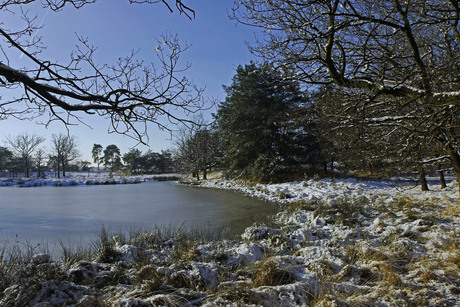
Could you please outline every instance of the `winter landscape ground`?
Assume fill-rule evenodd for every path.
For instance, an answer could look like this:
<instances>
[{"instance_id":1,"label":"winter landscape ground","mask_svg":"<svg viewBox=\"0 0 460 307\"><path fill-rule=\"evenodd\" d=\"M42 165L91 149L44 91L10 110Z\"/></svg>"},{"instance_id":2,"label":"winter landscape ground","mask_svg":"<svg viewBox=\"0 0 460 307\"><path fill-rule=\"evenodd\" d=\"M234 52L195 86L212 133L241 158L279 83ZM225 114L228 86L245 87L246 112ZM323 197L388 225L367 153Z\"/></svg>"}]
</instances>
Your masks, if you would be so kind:
<instances>
[{"instance_id":1,"label":"winter landscape ground","mask_svg":"<svg viewBox=\"0 0 460 307\"><path fill-rule=\"evenodd\" d=\"M38 253L34 250L4 249L1 255L1 287L0 306L150 306L155 305L180 306L460 306L460 208L457 182L453 181L444 189L432 184L429 192L420 192L419 188L403 180L386 180L364 181L353 179L311 179L279 184L255 184L217 179L200 183L203 188L235 189L251 196L282 203L280 211L271 221L248 227L238 240L209 240L219 234L198 232L186 233L175 228L112 234L102 231L98 240L91 248L63 248L61 259L52 259L45 253Z\"/></svg>"}]
</instances>

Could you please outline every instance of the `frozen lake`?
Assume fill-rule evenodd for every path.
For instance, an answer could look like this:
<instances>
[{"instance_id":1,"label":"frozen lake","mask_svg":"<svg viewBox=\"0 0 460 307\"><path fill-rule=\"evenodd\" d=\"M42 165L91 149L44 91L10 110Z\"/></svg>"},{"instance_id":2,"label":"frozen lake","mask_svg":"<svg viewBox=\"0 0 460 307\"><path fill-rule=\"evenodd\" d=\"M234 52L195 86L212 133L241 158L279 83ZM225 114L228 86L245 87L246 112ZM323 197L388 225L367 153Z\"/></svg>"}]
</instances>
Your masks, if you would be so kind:
<instances>
[{"instance_id":1,"label":"frozen lake","mask_svg":"<svg viewBox=\"0 0 460 307\"><path fill-rule=\"evenodd\" d=\"M0 187L0 241L13 239L22 242L47 242L50 247L54 245L60 240L67 242L88 242L95 238L97 233L103 226L110 231L125 230L135 227L151 229L155 226L170 225L188 227L229 227L233 233L239 233L256 221L276 212L278 205L246 196L233 191L192 187L177 184L173 182L146 182L139 184L129 184L56 187L34 187L30 188L10 187Z\"/></svg>"}]
</instances>

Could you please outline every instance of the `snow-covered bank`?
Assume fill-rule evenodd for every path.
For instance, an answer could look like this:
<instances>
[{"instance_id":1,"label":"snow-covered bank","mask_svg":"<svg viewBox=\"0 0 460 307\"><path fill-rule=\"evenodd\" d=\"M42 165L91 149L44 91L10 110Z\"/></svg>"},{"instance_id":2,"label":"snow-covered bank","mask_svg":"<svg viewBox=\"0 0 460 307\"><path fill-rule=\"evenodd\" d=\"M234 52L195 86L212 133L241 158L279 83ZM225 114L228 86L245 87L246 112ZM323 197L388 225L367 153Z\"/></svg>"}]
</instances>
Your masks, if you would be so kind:
<instances>
[{"instance_id":1,"label":"snow-covered bank","mask_svg":"<svg viewBox=\"0 0 460 307\"><path fill-rule=\"evenodd\" d=\"M427 198L432 198L441 199L445 197L449 198L453 200L458 199L458 185L456 181L452 180L447 189L441 189L439 184L430 185L430 191L425 192L421 192L419 187L409 180L383 180L365 181L352 178L346 179L332 179L327 178L320 180L313 179L277 184L253 184L245 182L220 179L209 180L201 183L200 186L207 187L238 190L248 195L271 201L286 203L290 203L300 201L312 201L316 200L327 201L334 201L338 198L345 199L352 199L362 197L373 198L379 195L386 195L386 197L408 197L421 200Z\"/></svg>"},{"instance_id":2,"label":"snow-covered bank","mask_svg":"<svg viewBox=\"0 0 460 307\"><path fill-rule=\"evenodd\" d=\"M246 229L239 240L232 241L224 240L210 242L180 234L166 235L159 230L149 233L140 233L130 238L108 236L103 240L95 258L83 260L69 255L62 261L51 261L44 255L36 255L18 270L20 274L4 275L0 305L28 304L33 306L60 305L72 306L106 304L116 306L150 306L154 305L177 306L332 306L460 306L460 211L456 181L451 183L446 190L433 185L430 192L419 192L419 188L408 185L399 186L389 181L364 182L353 180L311 180L269 185L247 185L216 179L202 184L202 186L236 189L255 196L284 203L283 208L268 225L255 225Z\"/></svg>"},{"instance_id":3,"label":"snow-covered bank","mask_svg":"<svg viewBox=\"0 0 460 307\"><path fill-rule=\"evenodd\" d=\"M135 184L154 180L161 181L169 180L170 181L178 181L181 175L173 174L161 174L159 175L126 176L93 175L73 175L63 178L50 178L42 179L22 178L18 179L0 178L0 187L10 186L29 187L52 186L64 186L87 185L98 185L121 184Z\"/></svg>"}]
</instances>

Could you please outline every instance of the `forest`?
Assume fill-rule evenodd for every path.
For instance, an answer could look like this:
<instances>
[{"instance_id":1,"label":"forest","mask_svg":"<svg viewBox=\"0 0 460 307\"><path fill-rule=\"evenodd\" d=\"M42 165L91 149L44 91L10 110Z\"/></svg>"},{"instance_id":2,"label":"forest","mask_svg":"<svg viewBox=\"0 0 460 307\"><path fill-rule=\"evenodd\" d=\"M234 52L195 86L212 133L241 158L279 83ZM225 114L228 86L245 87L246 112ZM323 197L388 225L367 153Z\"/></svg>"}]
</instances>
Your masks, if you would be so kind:
<instances>
[{"instance_id":1,"label":"forest","mask_svg":"<svg viewBox=\"0 0 460 307\"><path fill-rule=\"evenodd\" d=\"M53 176L59 178L66 177L66 172L97 172L106 171L110 174L130 175L143 174L172 173L175 169L172 151L162 151L158 153L150 150L144 153L134 147L123 155L117 145L111 144L105 147L99 144L94 144L91 152L93 160L92 162L80 159L77 137L66 134L52 135L51 142L51 149L47 151L42 145L46 138L34 134L22 133L14 136L9 136L5 138L6 147L0 147L0 174L5 177L28 177L43 178L47 176Z\"/></svg>"}]
</instances>

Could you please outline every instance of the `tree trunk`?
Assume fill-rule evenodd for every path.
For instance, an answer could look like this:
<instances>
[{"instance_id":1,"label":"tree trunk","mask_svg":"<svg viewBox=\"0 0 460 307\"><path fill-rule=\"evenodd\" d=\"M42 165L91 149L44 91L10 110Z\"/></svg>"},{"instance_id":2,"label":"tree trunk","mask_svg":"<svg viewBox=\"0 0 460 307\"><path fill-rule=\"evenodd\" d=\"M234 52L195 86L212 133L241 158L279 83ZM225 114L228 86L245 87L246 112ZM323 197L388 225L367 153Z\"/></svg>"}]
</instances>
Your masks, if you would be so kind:
<instances>
[{"instance_id":1,"label":"tree trunk","mask_svg":"<svg viewBox=\"0 0 460 307\"><path fill-rule=\"evenodd\" d=\"M207 172L205 168L203 171L203 179L206 180L207 178Z\"/></svg>"},{"instance_id":2,"label":"tree trunk","mask_svg":"<svg viewBox=\"0 0 460 307\"><path fill-rule=\"evenodd\" d=\"M60 163L58 159L57 164L57 177L60 178Z\"/></svg>"},{"instance_id":3,"label":"tree trunk","mask_svg":"<svg viewBox=\"0 0 460 307\"><path fill-rule=\"evenodd\" d=\"M438 170L438 174L440 179L441 189L442 189L446 188L446 184L444 175L442 170Z\"/></svg>"},{"instance_id":4,"label":"tree trunk","mask_svg":"<svg viewBox=\"0 0 460 307\"><path fill-rule=\"evenodd\" d=\"M421 191L429 191L428 184L427 185L426 175L422 165L420 164L418 164L418 169L420 181L421 187Z\"/></svg>"},{"instance_id":5,"label":"tree trunk","mask_svg":"<svg viewBox=\"0 0 460 307\"><path fill-rule=\"evenodd\" d=\"M25 160L25 174L28 179L29 177L29 163L27 157Z\"/></svg>"},{"instance_id":6,"label":"tree trunk","mask_svg":"<svg viewBox=\"0 0 460 307\"><path fill-rule=\"evenodd\" d=\"M449 144L445 146L445 149L450 158L451 164L453 168L453 171L457 178L457 181L459 185L459 194L460 192L460 156L458 152L451 147L453 146Z\"/></svg>"},{"instance_id":7,"label":"tree trunk","mask_svg":"<svg viewBox=\"0 0 460 307\"><path fill-rule=\"evenodd\" d=\"M62 174L64 178L66 177L65 170L65 166L63 162L62 165Z\"/></svg>"},{"instance_id":8,"label":"tree trunk","mask_svg":"<svg viewBox=\"0 0 460 307\"><path fill-rule=\"evenodd\" d=\"M200 180L199 171L195 171L196 175L196 179L199 181Z\"/></svg>"}]
</instances>

